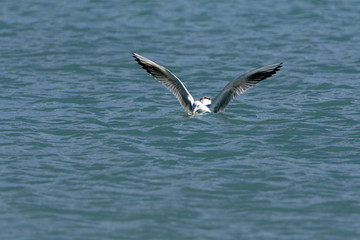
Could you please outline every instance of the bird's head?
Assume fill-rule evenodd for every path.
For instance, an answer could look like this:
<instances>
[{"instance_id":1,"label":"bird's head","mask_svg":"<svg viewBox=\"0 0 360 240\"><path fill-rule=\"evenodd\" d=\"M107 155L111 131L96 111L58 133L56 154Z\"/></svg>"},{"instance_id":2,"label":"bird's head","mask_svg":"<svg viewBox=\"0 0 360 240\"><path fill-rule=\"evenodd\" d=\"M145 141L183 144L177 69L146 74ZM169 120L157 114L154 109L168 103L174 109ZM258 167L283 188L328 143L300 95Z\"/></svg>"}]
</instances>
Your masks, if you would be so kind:
<instances>
[{"instance_id":1,"label":"bird's head","mask_svg":"<svg viewBox=\"0 0 360 240\"><path fill-rule=\"evenodd\" d=\"M201 97L200 100L200 102L204 104L205 105L210 105L211 103L211 98L209 97Z\"/></svg>"}]
</instances>

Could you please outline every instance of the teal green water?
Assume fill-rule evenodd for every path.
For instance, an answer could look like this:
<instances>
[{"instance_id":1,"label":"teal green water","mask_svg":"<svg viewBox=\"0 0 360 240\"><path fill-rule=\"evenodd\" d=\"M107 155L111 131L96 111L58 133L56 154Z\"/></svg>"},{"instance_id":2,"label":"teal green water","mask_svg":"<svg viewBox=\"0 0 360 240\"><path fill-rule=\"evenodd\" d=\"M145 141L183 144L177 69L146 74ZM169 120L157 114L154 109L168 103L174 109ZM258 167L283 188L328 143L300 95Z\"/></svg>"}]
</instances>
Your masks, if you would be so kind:
<instances>
[{"instance_id":1,"label":"teal green water","mask_svg":"<svg viewBox=\"0 0 360 240\"><path fill-rule=\"evenodd\" d=\"M359 1L314 0L294 1L179 1L105 1L87 0L71 1L19 0L2 0L0 12L0 239L273 239L360 239L360 117L359 113L360 61ZM146 56L167 67L181 79L196 99L203 96L214 97L228 82L242 73L260 66L283 61L282 71L235 99L223 113L188 117L174 96L136 64L131 57L132 50Z\"/></svg>"}]
</instances>

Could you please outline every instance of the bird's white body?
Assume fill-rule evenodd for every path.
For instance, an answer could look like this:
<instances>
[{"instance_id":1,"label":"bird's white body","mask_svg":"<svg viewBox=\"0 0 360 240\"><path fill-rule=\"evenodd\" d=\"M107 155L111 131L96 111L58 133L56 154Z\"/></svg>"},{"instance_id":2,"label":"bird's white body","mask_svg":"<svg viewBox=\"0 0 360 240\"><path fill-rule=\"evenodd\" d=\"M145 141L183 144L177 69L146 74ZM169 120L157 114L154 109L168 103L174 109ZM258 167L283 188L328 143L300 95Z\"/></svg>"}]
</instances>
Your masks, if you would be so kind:
<instances>
[{"instance_id":1,"label":"bird's white body","mask_svg":"<svg viewBox=\"0 0 360 240\"><path fill-rule=\"evenodd\" d=\"M217 95L213 101L208 97L202 97L199 101L195 101L183 83L171 72L162 66L141 55L134 53L133 57L143 68L172 92L177 98L184 109L191 115L204 113L208 112L212 112L216 113L224 111L227 106L233 99L258 83L274 74L282 67L282 63L268 65L248 72L236 78L224 87L222 91Z\"/></svg>"},{"instance_id":2,"label":"bird's white body","mask_svg":"<svg viewBox=\"0 0 360 240\"><path fill-rule=\"evenodd\" d=\"M207 112L211 112L210 108L209 108L211 104L211 102L210 100L210 104L206 105L202 100L200 101L195 101L194 104L192 114L199 114Z\"/></svg>"}]
</instances>

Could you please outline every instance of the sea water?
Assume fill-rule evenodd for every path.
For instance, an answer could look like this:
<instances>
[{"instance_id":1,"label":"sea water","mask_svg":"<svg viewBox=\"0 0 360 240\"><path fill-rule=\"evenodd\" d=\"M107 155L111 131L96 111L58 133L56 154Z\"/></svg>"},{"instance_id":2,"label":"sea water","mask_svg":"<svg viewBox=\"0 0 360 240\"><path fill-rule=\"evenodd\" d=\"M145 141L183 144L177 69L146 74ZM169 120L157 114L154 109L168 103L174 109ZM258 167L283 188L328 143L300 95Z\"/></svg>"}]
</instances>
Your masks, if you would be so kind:
<instances>
[{"instance_id":1,"label":"sea water","mask_svg":"<svg viewBox=\"0 0 360 240\"><path fill-rule=\"evenodd\" d=\"M360 239L360 94L360 30L360 2L328 0L281 1L189 1L108 1L86 0L69 1L23 0L2 0L0 4L0 239L270 239ZM243 73L263 65L282 62L284 66L277 74L259 84L234 100L223 113L188 116L174 96L133 61L130 52L137 52L165 66L180 78L197 101L201 96L215 97L228 82Z\"/></svg>"}]
</instances>

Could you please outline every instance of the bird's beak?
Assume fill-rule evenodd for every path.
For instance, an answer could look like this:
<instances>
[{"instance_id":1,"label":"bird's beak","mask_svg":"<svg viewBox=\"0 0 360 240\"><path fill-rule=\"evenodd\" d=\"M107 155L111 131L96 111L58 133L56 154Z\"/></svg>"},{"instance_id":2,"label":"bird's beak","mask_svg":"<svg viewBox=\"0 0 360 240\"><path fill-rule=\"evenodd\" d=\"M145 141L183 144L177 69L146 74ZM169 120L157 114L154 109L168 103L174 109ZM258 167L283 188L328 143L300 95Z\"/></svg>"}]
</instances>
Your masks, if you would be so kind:
<instances>
[{"instance_id":1,"label":"bird's beak","mask_svg":"<svg viewBox=\"0 0 360 240\"><path fill-rule=\"evenodd\" d=\"M198 110L198 107L197 107L192 111L192 115L195 115L197 110Z\"/></svg>"}]
</instances>

